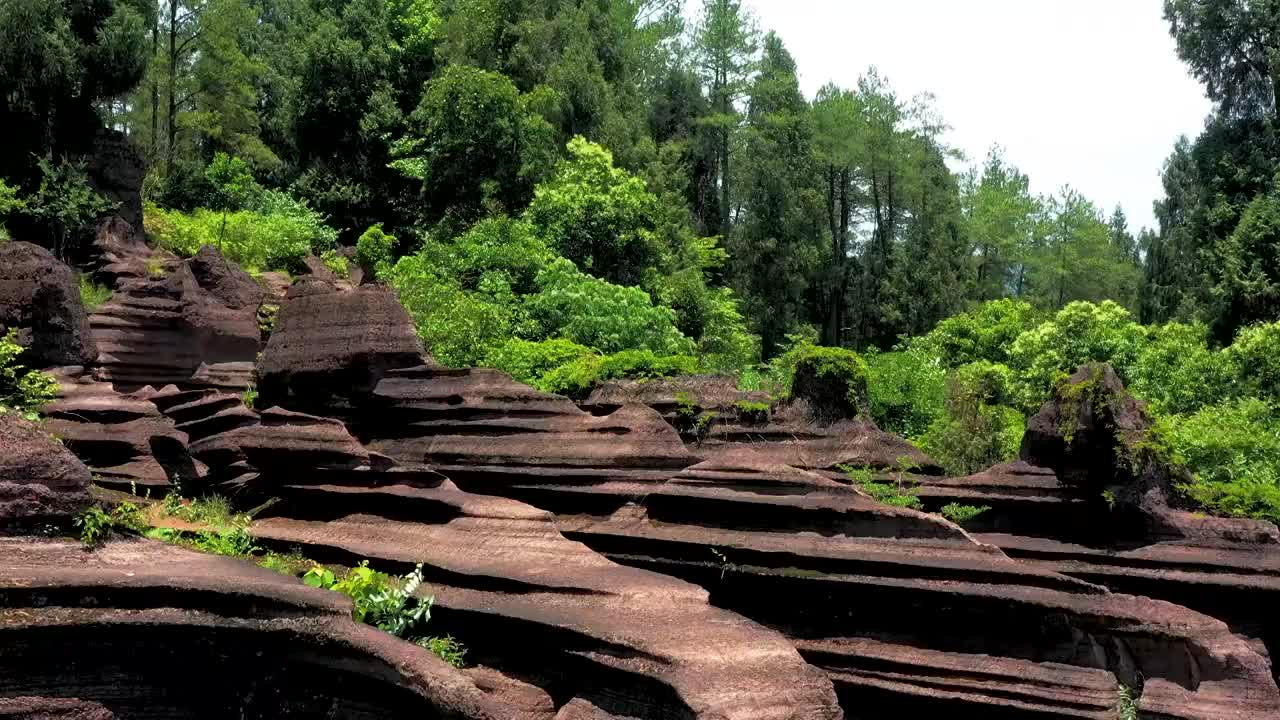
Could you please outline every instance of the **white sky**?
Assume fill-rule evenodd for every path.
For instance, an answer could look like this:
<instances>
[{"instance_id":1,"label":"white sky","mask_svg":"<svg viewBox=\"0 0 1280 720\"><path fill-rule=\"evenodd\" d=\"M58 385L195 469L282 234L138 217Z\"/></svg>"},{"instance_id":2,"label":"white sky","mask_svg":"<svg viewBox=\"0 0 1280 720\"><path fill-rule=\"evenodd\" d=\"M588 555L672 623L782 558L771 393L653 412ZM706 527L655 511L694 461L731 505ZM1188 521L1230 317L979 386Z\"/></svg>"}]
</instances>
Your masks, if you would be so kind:
<instances>
[{"instance_id":1,"label":"white sky","mask_svg":"<svg viewBox=\"0 0 1280 720\"><path fill-rule=\"evenodd\" d=\"M1161 13L1162 0L744 0L756 13L762 31L776 30L797 60L802 87L809 98L828 80L850 88L873 63L904 98L926 90L936 95L936 108L952 129L945 139L980 164L993 142L1004 146L1008 160L1030 176L1032 193L1048 194L1069 183L1109 213L1118 202L1124 209L1134 232L1143 225L1155 227L1150 203L1162 195L1159 171L1179 134L1198 135L1211 105L1178 58Z\"/></svg>"}]
</instances>

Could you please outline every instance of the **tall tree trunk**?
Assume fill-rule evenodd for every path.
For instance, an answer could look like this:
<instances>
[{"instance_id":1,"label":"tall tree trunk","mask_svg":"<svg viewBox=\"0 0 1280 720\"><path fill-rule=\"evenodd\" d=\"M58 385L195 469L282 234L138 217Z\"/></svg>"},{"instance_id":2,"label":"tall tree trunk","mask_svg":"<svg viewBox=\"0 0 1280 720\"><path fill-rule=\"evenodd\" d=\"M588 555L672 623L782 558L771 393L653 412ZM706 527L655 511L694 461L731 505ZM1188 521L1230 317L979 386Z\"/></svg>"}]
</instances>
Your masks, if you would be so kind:
<instances>
[{"instance_id":1,"label":"tall tree trunk","mask_svg":"<svg viewBox=\"0 0 1280 720\"><path fill-rule=\"evenodd\" d=\"M150 131L150 153L148 159L150 163L154 163L158 160L159 126L158 112L159 100L159 82L153 67L151 71L151 108ZM151 36L152 44L151 59L153 64L159 52L159 12L157 12L153 24Z\"/></svg>"},{"instance_id":2,"label":"tall tree trunk","mask_svg":"<svg viewBox=\"0 0 1280 720\"><path fill-rule=\"evenodd\" d=\"M172 175L173 169L177 130L176 119L176 87L178 52L177 43L177 24L178 0L169 0L169 60L167 133L168 141L166 152L166 174Z\"/></svg>"}]
</instances>

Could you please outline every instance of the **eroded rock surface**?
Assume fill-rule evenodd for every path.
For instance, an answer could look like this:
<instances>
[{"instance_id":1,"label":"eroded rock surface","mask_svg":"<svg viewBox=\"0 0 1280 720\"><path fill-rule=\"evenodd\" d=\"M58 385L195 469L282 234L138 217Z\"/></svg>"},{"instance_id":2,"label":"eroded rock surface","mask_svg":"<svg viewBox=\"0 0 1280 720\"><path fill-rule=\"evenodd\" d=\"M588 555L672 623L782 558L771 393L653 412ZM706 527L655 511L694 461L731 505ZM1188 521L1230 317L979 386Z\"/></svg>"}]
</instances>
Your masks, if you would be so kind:
<instances>
[{"instance_id":1,"label":"eroded rock surface","mask_svg":"<svg viewBox=\"0 0 1280 720\"><path fill-rule=\"evenodd\" d=\"M37 367L86 365L94 361L98 353L90 333L88 320L73 271L43 248L27 242L9 241L0 244L0 336L9 330L17 330L19 343L27 348L26 364Z\"/></svg>"},{"instance_id":2,"label":"eroded rock surface","mask_svg":"<svg viewBox=\"0 0 1280 720\"><path fill-rule=\"evenodd\" d=\"M89 505L90 472L78 458L57 442L47 429L9 412L0 414L0 531L35 530L50 525L69 528L71 518Z\"/></svg>"},{"instance_id":3,"label":"eroded rock surface","mask_svg":"<svg viewBox=\"0 0 1280 720\"><path fill-rule=\"evenodd\" d=\"M350 618L350 600L338 593L304 587L300 582L242 561L196 553L147 540L117 541L90 553L71 541L0 539L0 700L0 717L135 718L227 718L329 717L382 719L396 717L510 720L515 708L428 652Z\"/></svg>"},{"instance_id":4,"label":"eroded rock surface","mask_svg":"<svg viewBox=\"0 0 1280 720\"><path fill-rule=\"evenodd\" d=\"M90 319L94 338L101 349L97 378L125 386L161 386L169 384L197 388L206 387L242 391L252 380L253 365L262 339L257 314L265 292L243 269L224 259L215 248L205 246L195 257L158 266L156 276L121 277L111 300L97 309Z\"/></svg>"}]
</instances>

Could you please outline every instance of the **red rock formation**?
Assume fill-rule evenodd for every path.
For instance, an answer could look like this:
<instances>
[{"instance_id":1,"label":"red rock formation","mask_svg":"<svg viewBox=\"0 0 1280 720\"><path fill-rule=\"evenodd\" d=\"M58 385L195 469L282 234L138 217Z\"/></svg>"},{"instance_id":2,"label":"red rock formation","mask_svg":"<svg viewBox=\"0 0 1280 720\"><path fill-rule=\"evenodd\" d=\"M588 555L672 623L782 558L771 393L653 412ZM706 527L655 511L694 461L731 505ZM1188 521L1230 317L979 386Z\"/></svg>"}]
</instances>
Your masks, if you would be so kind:
<instances>
[{"instance_id":1,"label":"red rock formation","mask_svg":"<svg viewBox=\"0 0 1280 720\"><path fill-rule=\"evenodd\" d=\"M177 429L174 422L160 413L149 398L155 391L148 387L132 393L118 393L112 385L74 374L59 374L60 397L45 408L45 427L56 436L91 468L101 484L125 491L135 490L142 495L152 491L163 495L174 478L196 490L201 472L187 452L188 437Z\"/></svg>"},{"instance_id":2,"label":"red rock formation","mask_svg":"<svg viewBox=\"0 0 1280 720\"><path fill-rule=\"evenodd\" d=\"M11 241L0 243L0 336L10 329L17 330L20 344L27 348L26 364L38 367L88 365L97 357L97 349L90 333L86 314L72 270L43 248L26 242Z\"/></svg>"},{"instance_id":3,"label":"red rock formation","mask_svg":"<svg viewBox=\"0 0 1280 720\"><path fill-rule=\"evenodd\" d=\"M65 717L221 717L262 719L285 717L335 717L352 718L437 717L484 720L510 720L515 708L423 649L351 620L351 601L342 594L305 587L297 581L242 561L192 552L150 541L117 541L88 554L72 541L0 540L0 697L6 697L10 717L70 708L79 712Z\"/></svg>"},{"instance_id":4,"label":"red rock formation","mask_svg":"<svg viewBox=\"0 0 1280 720\"><path fill-rule=\"evenodd\" d=\"M14 413L0 413L0 530L33 530L48 525L69 527L72 516L87 507L90 501L88 491L91 479L89 470L72 453L56 442L46 429L25 420Z\"/></svg>"},{"instance_id":5,"label":"red rock formation","mask_svg":"<svg viewBox=\"0 0 1280 720\"><path fill-rule=\"evenodd\" d=\"M193 258L176 264L164 278L124 278L118 283L115 295L89 319L101 352L97 377L124 386L176 384L183 387L212 387L241 391L249 384L260 341L257 313L264 291L246 272L220 256L216 249L206 246Z\"/></svg>"}]
</instances>

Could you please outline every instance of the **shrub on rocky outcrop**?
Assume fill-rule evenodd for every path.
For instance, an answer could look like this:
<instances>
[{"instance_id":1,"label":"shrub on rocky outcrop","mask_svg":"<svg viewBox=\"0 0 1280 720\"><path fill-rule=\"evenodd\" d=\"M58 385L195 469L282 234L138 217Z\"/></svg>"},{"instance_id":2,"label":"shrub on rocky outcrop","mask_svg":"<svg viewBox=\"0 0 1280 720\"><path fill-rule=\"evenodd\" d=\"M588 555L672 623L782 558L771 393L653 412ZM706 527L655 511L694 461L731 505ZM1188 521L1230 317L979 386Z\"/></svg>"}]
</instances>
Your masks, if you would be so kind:
<instances>
[{"instance_id":1,"label":"shrub on rocky outcrop","mask_svg":"<svg viewBox=\"0 0 1280 720\"><path fill-rule=\"evenodd\" d=\"M948 374L943 414L933 421L920 440L921 447L945 466L949 472L962 475L975 472L991 465L1010 460L1018 454L1024 427L1024 415L1009 405L1012 401L1013 373L1007 366L985 361L979 361L960 367Z\"/></svg>"},{"instance_id":2,"label":"shrub on rocky outcrop","mask_svg":"<svg viewBox=\"0 0 1280 720\"><path fill-rule=\"evenodd\" d=\"M843 419L852 419L868 413L870 406L868 395L868 370L866 362L855 352L846 349L815 346L809 346L795 359L795 372L791 387L791 397L806 401L814 418L824 422L832 422Z\"/></svg>"},{"instance_id":3,"label":"shrub on rocky outcrop","mask_svg":"<svg viewBox=\"0 0 1280 720\"><path fill-rule=\"evenodd\" d=\"M659 355L647 350L631 350L603 356L595 354L587 355L549 371L534 385L545 391L580 398L585 397L597 384L608 380L622 378L652 378L695 374L698 369L698 361L694 357L682 355Z\"/></svg>"},{"instance_id":4,"label":"shrub on rocky outcrop","mask_svg":"<svg viewBox=\"0 0 1280 720\"><path fill-rule=\"evenodd\" d=\"M25 367L20 361L24 349L18 344L16 331L11 330L0 339L0 414L10 411L15 411L31 419L43 405L53 399L57 395L58 386L54 378L46 373Z\"/></svg>"},{"instance_id":5,"label":"shrub on rocky outcrop","mask_svg":"<svg viewBox=\"0 0 1280 720\"><path fill-rule=\"evenodd\" d=\"M369 278L376 278L384 273L390 267L397 238L383 231L381 224L376 224L368 228L358 239L356 247L356 260Z\"/></svg>"}]
</instances>

